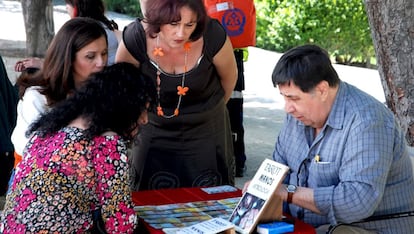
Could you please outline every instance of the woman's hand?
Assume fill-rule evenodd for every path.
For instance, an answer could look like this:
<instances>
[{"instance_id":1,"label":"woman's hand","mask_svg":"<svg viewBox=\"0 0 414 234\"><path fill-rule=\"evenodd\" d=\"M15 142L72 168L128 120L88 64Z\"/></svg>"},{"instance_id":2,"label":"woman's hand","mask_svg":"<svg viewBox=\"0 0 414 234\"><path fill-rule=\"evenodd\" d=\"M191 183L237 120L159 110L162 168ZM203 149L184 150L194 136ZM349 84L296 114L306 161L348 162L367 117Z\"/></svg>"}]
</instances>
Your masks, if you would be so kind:
<instances>
[{"instance_id":1,"label":"woman's hand","mask_svg":"<svg viewBox=\"0 0 414 234\"><path fill-rule=\"evenodd\" d=\"M16 72L21 72L28 68L38 68L40 69L43 65L43 59L37 57L33 57L31 58L27 58L17 61L14 68Z\"/></svg>"}]
</instances>

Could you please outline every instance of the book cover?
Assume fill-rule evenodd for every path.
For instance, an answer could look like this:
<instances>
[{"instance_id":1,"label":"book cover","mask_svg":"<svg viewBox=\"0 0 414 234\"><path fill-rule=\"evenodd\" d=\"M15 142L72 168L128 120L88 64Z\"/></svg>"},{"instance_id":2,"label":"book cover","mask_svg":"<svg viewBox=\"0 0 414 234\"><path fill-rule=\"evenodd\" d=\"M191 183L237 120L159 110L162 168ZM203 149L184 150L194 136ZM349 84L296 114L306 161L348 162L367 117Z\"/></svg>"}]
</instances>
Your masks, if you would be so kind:
<instances>
[{"instance_id":1,"label":"book cover","mask_svg":"<svg viewBox=\"0 0 414 234\"><path fill-rule=\"evenodd\" d=\"M272 195L273 195L277 187L281 184L289 169L287 166L269 159L265 159L250 182L246 192L244 193L229 219L235 226L236 231L242 233L252 233L259 222L269 222L282 219L282 200Z\"/></svg>"}]
</instances>

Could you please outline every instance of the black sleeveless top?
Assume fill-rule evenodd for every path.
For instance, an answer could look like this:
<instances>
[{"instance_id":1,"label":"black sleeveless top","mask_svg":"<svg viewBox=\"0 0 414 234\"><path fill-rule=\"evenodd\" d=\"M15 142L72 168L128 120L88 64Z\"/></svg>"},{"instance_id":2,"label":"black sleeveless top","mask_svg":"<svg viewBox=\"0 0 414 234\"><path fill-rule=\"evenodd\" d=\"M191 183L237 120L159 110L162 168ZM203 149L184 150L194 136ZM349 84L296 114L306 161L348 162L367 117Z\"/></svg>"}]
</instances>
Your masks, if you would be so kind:
<instances>
[{"instance_id":1,"label":"black sleeveless top","mask_svg":"<svg viewBox=\"0 0 414 234\"><path fill-rule=\"evenodd\" d=\"M157 116L155 112L149 113L149 124L140 126L140 131L132 149L132 154L130 158L130 171L131 189L136 190L187 187L212 186L226 184L234 185L234 176L235 166L231 132L228 114L224 100L224 93L217 70L212 62L214 57L224 44L226 39L226 33L217 20L210 20L203 36L204 41L203 50L198 65L186 73L185 86L189 86L189 90L183 98L181 103L179 115L169 119ZM139 18L125 28L123 37L126 48L139 62L143 73L156 80L156 68L147 55L146 40L145 32ZM161 105L166 115L170 115L176 106L178 97L176 87L180 85L182 74L176 75L161 73Z\"/></svg>"},{"instance_id":2,"label":"black sleeveless top","mask_svg":"<svg viewBox=\"0 0 414 234\"><path fill-rule=\"evenodd\" d=\"M205 34L203 36L204 42L202 54L198 64L192 69L187 72L185 80L185 86L189 87L189 91L183 96L180 108L180 114L196 113L207 110L215 106L223 98L224 94L218 74L212 61L217 52L221 49L225 42L226 38L226 34L223 28L217 20L211 19L207 25ZM142 72L156 81L156 69L155 65L151 63L150 59L147 54L146 35L139 18L126 27L123 34L124 43L128 51L139 61ZM160 97L162 106L166 115L170 115L176 107L178 99L177 91L176 87L181 84L182 74L175 74L161 73L161 92Z\"/></svg>"}]
</instances>

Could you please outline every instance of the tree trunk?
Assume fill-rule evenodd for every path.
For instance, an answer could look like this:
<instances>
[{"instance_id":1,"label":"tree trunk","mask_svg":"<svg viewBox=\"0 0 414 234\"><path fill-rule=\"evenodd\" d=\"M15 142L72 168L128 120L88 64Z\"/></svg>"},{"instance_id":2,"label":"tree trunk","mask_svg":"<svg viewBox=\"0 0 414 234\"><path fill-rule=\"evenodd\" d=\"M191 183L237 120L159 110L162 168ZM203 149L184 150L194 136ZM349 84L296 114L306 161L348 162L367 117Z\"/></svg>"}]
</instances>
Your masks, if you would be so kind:
<instances>
[{"instance_id":1,"label":"tree trunk","mask_svg":"<svg viewBox=\"0 0 414 234\"><path fill-rule=\"evenodd\" d=\"M414 0L365 0L365 4L372 35L377 58L378 68L384 90L387 105L395 114L406 136L409 145L414 146L414 55L413 51L414 41Z\"/></svg>"},{"instance_id":2,"label":"tree trunk","mask_svg":"<svg viewBox=\"0 0 414 234\"><path fill-rule=\"evenodd\" d=\"M21 3L23 12L26 34L26 55L32 57L44 57L47 49L54 35L53 7L52 0L22 0Z\"/></svg>"}]
</instances>

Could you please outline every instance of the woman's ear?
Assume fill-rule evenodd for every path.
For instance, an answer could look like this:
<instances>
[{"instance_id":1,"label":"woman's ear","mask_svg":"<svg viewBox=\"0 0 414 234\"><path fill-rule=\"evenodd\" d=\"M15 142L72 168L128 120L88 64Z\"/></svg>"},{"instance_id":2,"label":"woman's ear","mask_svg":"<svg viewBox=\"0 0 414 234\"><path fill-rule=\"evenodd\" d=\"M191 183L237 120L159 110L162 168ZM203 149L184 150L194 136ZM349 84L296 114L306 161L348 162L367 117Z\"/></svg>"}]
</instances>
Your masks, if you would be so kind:
<instances>
[{"instance_id":1,"label":"woman's ear","mask_svg":"<svg viewBox=\"0 0 414 234\"><path fill-rule=\"evenodd\" d=\"M74 7L73 10L73 17L78 17L78 12L77 7Z\"/></svg>"}]
</instances>

